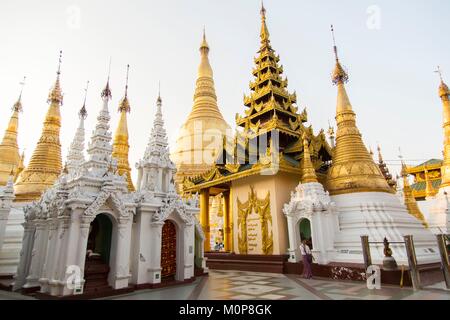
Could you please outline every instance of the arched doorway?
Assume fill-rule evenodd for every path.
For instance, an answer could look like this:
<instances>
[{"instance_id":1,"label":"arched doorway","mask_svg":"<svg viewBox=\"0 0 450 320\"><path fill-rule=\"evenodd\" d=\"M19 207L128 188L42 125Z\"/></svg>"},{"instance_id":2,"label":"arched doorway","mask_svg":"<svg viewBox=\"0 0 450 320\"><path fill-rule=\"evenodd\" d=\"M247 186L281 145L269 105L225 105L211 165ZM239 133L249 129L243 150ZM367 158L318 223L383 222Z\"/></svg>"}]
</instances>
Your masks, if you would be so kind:
<instances>
[{"instance_id":1,"label":"arched doorway","mask_svg":"<svg viewBox=\"0 0 450 320\"><path fill-rule=\"evenodd\" d=\"M299 224L300 238L301 241L306 240L308 245L312 251L313 248L312 243L311 228L311 224L309 219L308 219L305 218L301 220Z\"/></svg>"},{"instance_id":2,"label":"arched doorway","mask_svg":"<svg viewBox=\"0 0 450 320\"><path fill-rule=\"evenodd\" d=\"M108 276L110 269L109 265L111 245L112 235L112 220L105 214L98 214L91 223L89 233L86 251L86 259L84 276L85 280L84 292L96 292L109 287L108 282Z\"/></svg>"},{"instance_id":3,"label":"arched doorway","mask_svg":"<svg viewBox=\"0 0 450 320\"><path fill-rule=\"evenodd\" d=\"M162 280L170 280L175 278L177 257L176 258L177 244L177 236L176 227L174 223L170 220L166 220L162 228L162 237L161 260L161 276Z\"/></svg>"}]
</instances>

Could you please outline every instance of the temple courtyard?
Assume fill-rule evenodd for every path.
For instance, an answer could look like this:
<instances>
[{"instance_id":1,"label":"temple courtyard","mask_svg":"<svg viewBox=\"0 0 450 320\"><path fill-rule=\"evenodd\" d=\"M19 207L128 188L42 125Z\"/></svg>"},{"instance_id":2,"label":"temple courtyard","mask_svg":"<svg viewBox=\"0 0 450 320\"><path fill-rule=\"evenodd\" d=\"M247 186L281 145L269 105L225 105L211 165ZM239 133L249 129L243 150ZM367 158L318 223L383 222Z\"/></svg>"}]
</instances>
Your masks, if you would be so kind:
<instances>
[{"instance_id":1,"label":"temple courtyard","mask_svg":"<svg viewBox=\"0 0 450 320\"><path fill-rule=\"evenodd\" d=\"M296 275L290 275L236 271L229 271L211 270L209 276L197 278L193 283L157 289L139 290L128 294L104 298L110 300L255 300L380 300L450 300L450 290L446 290L443 282L415 291L411 288L402 288L391 286L383 286L378 290L369 290L365 283L349 281L336 281L321 279L306 280ZM12 292L0 291L0 300L10 300L33 299L35 298Z\"/></svg>"}]
</instances>

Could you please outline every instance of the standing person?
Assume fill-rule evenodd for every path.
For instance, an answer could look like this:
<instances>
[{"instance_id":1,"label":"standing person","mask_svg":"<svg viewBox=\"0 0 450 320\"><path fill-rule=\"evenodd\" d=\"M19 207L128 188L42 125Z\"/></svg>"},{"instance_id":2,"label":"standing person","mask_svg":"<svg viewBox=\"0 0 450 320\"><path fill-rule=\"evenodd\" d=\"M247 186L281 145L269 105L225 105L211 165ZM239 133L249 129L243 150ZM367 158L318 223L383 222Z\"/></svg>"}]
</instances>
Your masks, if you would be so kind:
<instances>
[{"instance_id":1,"label":"standing person","mask_svg":"<svg viewBox=\"0 0 450 320\"><path fill-rule=\"evenodd\" d=\"M311 266L313 258L310 248L307 244L307 240L303 240L300 246L300 250L302 257L304 269L303 270L303 277L307 279L311 279L312 277L312 273Z\"/></svg>"}]
</instances>

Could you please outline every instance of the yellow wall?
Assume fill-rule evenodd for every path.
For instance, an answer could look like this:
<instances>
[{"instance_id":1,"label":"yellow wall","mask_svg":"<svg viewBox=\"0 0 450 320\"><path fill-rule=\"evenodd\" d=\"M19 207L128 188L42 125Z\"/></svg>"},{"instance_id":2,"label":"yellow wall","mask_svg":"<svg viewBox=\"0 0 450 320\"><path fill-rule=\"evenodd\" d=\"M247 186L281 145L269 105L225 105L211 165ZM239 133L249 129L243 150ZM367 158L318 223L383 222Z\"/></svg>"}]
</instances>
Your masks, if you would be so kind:
<instances>
[{"instance_id":1,"label":"yellow wall","mask_svg":"<svg viewBox=\"0 0 450 320\"><path fill-rule=\"evenodd\" d=\"M299 183L301 177L291 174L283 173L279 173L275 176L256 175L241 179L232 182L232 204L233 226L233 248L235 253L239 253L238 246L238 231L239 233L238 217L237 198L242 202L247 201L250 193L250 186L253 186L258 199L263 200L269 191L270 193L270 204L272 219L273 243L273 255L287 254L288 245L288 234L287 230L286 219L282 211L284 204L289 203L291 193Z\"/></svg>"}]
</instances>

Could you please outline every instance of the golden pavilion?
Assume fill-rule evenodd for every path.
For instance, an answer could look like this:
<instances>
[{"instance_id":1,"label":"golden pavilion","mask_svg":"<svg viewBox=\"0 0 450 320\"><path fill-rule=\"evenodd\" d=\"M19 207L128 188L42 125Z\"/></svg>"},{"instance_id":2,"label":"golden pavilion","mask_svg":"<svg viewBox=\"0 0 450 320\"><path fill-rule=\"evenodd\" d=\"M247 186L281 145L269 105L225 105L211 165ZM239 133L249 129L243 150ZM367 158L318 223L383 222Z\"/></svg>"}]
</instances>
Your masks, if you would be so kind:
<instances>
[{"instance_id":1,"label":"golden pavilion","mask_svg":"<svg viewBox=\"0 0 450 320\"><path fill-rule=\"evenodd\" d=\"M298 111L296 94L288 91L288 81L283 75L284 68L280 64L280 58L272 47L266 21L266 10L262 5L261 14L260 49L254 61L255 67L252 71L253 80L250 84L251 93L244 97L245 110L243 115L236 114L236 124L239 129L230 143L224 143L212 169L192 177L185 177L182 184L183 192L187 194L200 193L200 222L205 232L206 239L210 239L210 214L209 197L222 195L224 200L223 220L224 226L224 242L225 250L241 254L264 255L283 255L287 246L286 220L282 212L283 205L289 201L290 194L302 178L302 167L310 162L303 162L304 154L310 154L311 165L319 181L324 182L331 160L332 150L322 129L316 136L311 126L307 126L307 110ZM207 240L204 247L207 252L211 249ZM310 179L308 174L304 179Z\"/></svg>"}]
</instances>

